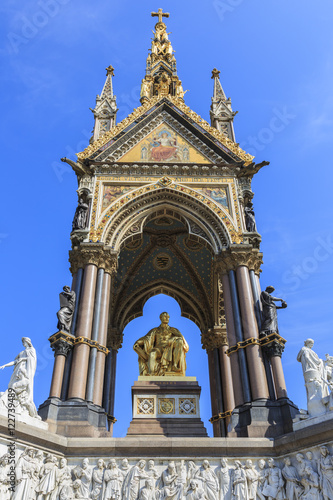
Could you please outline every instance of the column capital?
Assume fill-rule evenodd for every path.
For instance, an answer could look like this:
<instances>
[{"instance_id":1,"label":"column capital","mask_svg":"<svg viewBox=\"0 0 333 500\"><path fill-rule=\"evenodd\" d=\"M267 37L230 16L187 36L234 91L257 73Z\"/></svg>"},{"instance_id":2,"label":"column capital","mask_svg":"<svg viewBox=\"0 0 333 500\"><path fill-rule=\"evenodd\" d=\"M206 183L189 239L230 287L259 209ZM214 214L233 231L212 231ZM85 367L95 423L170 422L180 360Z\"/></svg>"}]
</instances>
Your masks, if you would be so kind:
<instances>
[{"instance_id":1,"label":"column capital","mask_svg":"<svg viewBox=\"0 0 333 500\"><path fill-rule=\"evenodd\" d=\"M201 335L202 348L207 350L207 352L223 346L228 346L227 334L226 327L220 326L215 326L210 329L205 333Z\"/></svg>"},{"instance_id":2,"label":"column capital","mask_svg":"<svg viewBox=\"0 0 333 500\"><path fill-rule=\"evenodd\" d=\"M107 341L107 345L108 347L113 349L113 350L117 351L122 347L123 337L123 333L121 332L116 328L110 328L110 326L108 330Z\"/></svg>"},{"instance_id":3,"label":"column capital","mask_svg":"<svg viewBox=\"0 0 333 500\"><path fill-rule=\"evenodd\" d=\"M74 336L65 332L59 331L58 331L49 338L50 343L55 356L60 355L67 357L67 356L69 352L73 347L74 343Z\"/></svg>"},{"instance_id":4,"label":"column capital","mask_svg":"<svg viewBox=\"0 0 333 500\"><path fill-rule=\"evenodd\" d=\"M104 269L106 273L113 274L117 271L118 258L118 254L108 247L101 243L84 243L69 252L69 261L71 265L70 271L75 274L79 268L83 268L89 264L95 265L96 267Z\"/></svg>"},{"instance_id":5,"label":"column capital","mask_svg":"<svg viewBox=\"0 0 333 500\"><path fill-rule=\"evenodd\" d=\"M276 333L272 333L272 334L265 336L260 339L260 343L263 351L269 359L275 356L281 357L285 347L286 341L283 337Z\"/></svg>"},{"instance_id":6,"label":"column capital","mask_svg":"<svg viewBox=\"0 0 333 500\"><path fill-rule=\"evenodd\" d=\"M215 268L219 273L223 274L227 274L231 270L236 270L240 266L246 266L249 270L253 270L257 275L261 272L260 268L263 262L263 254L257 249L255 249L249 246L249 248L232 248L227 250L223 250L215 259Z\"/></svg>"}]
</instances>

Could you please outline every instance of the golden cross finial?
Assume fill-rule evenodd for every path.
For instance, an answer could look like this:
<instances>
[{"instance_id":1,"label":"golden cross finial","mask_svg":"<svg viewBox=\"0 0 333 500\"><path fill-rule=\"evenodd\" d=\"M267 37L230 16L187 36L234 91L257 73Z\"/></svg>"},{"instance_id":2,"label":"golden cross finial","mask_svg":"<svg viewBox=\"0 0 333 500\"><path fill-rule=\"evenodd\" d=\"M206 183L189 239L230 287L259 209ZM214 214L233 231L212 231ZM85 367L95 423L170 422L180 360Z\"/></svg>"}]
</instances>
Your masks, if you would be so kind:
<instances>
[{"instance_id":1,"label":"golden cross finial","mask_svg":"<svg viewBox=\"0 0 333 500\"><path fill-rule=\"evenodd\" d=\"M220 71L218 71L215 67L212 71L212 75L211 78L214 79L215 77L219 77Z\"/></svg>"},{"instance_id":2,"label":"golden cross finial","mask_svg":"<svg viewBox=\"0 0 333 500\"><path fill-rule=\"evenodd\" d=\"M159 19L159 21L157 22L161 23L163 22L162 17L166 17L167 18L171 15L168 13L163 13L163 9L159 7L158 12L152 12L151 15L153 17L158 17Z\"/></svg>"},{"instance_id":3,"label":"golden cross finial","mask_svg":"<svg viewBox=\"0 0 333 500\"><path fill-rule=\"evenodd\" d=\"M109 75L114 76L114 67L113 69L112 65L110 65L106 68L107 74L107 75L111 74Z\"/></svg>"}]
</instances>

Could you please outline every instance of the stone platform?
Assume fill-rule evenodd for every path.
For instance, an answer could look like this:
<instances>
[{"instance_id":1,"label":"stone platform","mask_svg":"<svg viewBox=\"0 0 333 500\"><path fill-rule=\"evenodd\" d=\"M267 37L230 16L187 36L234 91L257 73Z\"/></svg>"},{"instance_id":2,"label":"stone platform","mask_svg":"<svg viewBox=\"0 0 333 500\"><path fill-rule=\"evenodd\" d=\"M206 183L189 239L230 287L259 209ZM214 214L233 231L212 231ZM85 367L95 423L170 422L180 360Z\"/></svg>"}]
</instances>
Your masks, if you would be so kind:
<instances>
[{"instance_id":1,"label":"stone platform","mask_svg":"<svg viewBox=\"0 0 333 500\"><path fill-rule=\"evenodd\" d=\"M200 417L200 412L199 401L201 389L195 377L172 376L150 377L141 377L133 383L132 390L133 420L131 422L126 436L145 436L190 437L207 437L207 432Z\"/></svg>"}]
</instances>

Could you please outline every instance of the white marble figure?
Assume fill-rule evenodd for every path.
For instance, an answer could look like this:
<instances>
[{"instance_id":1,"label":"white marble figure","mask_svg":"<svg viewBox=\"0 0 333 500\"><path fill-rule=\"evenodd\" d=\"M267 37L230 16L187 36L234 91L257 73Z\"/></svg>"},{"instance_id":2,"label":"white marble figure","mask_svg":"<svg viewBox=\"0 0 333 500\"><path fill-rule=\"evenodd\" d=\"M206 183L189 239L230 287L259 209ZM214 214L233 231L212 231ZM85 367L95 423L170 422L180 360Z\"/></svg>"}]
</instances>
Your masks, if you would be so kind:
<instances>
[{"instance_id":1,"label":"white marble figure","mask_svg":"<svg viewBox=\"0 0 333 500\"><path fill-rule=\"evenodd\" d=\"M73 500L74 498L73 485L70 468L68 467L66 458L61 458L60 462L60 466L57 472L57 495L55 498L58 500ZM52 500L54 499L51 497Z\"/></svg>"},{"instance_id":2,"label":"white marble figure","mask_svg":"<svg viewBox=\"0 0 333 500\"><path fill-rule=\"evenodd\" d=\"M311 451L307 451L305 454L306 457L305 460L306 465L311 467L316 473L317 471L317 465L314 459L313 460L313 455Z\"/></svg>"},{"instance_id":3,"label":"white marble figure","mask_svg":"<svg viewBox=\"0 0 333 500\"><path fill-rule=\"evenodd\" d=\"M155 498L155 491L153 485L153 480L151 479L147 479L146 478L144 487L142 487L139 491L139 500L154 500Z\"/></svg>"},{"instance_id":4,"label":"white marble figure","mask_svg":"<svg viewBox=\"0 0 333 500\"><path fill-rule=\"evenodd\" d=\"M326 408L322 399L329 395L328 384L326 378L327 376L324 361L320 359L316 353L312 349L314 342L312 339L307 339L304 343L304 347L298 352L297 359L302 365L303 373L307 396L307 409L310 417L321 415L326 412Z\"/></svg>"},{"instance_id":5,"label":"white marble figure","mask_svg":"<svg viewBox=\"0 0 333 500\"><path fill-rule=\"evenodd\" d=\"M176 470L175 463L172 461L170 461L166 470L162 472L161 478L159 483L160 485L160 498L163 500L181 500L183 496L183 484L179 481L179 477Z\"/></svg>"},{"instance_id":6,"label":"white marble figure","mask_svg":"<svg viewBox=\"0 0 333 500\"><path fill-rule=\"evenodd\" d=\"M304 491L302 495L302 500L319 500L319 482L318 475L310 466L306 466L305 471L306 475L307 476L302 479L302 483L304 487Z\"/></svg>"},{"instance_id":7,"label":"white marble figure","mask_svg":"<svg viewBox=\"0 0 333 500\"><path fill-rule=\"evenodd\" d=\"M149 476L145 470L146 462L145 460L140 460L137 464L131 468L124 480L122 490L122 500L137 500L140 484L140 479L149 479Z\"/></svg>"},{"instance_id":8,"label":"white marble figure","mask_svg":"<svg viewBox=\"0 0 333 500\"><path fill-rule=\"evenodd\" d=\"M31 488L34 493L35 496L36 494L36 489L40 481L40 472L43 466L44 458L44 454L42 450L34 450L34 453L32 463L32 479Z\"/></svg>"},{"instance_id":9,"label":"white marble figure","mask_svg":"<svg viewBox=\"0 0 333 500\"><path fill-rule=\"evenodd\" d=\"M82 466L76 466L72 471L74 478L73 486L75 498L84 499L89 499L89 493L91 480L92 476L92 472L89 466L89 458L84 458L82 462Z\"/></svg>"},{"instance_id":10,"label":"white marble figure","mask_svg":"<svg viewBox=\"0 0 333 500\"><path fill-rule=\"evenodd\" d=\"M10 498L10 493L9 489L10 485L9 472L9 456L8 454L4 454L0 459L0 496L1 500L9 500Z\"/></svg>"},{"instance_id":11,"label":"white marble figure","mask_svg":"<svg viewBox=\"0 0 333 500\"><path fill-rule=\"evenodd\" d=\"M297 453L296 456L297 466L296 464L298 474L300 478L306 477L305 476L305 469L306 465L307 465L305 461L304 456L302 453Z\"/></svg>"},{"instance_id":12,"label":"white marble figure","mask_svg":"<svg viewBox=\"0 0 333 500\"><path fill-rule=\"evenodd\" d=\"M217 477L215 473L211 467L208 460L204 460L201 467L196 473L196 477L202 481L204 491L208 500L218 500L218 495L219 485Z\"/></svg>"},{"instance_id":13,"label":"white marble figure","mask_svg":"<svg viewBox=\"0 0 333 500\"><path fill-rule=\"evenodd\" d=\"M284 483L282 474L280 469L276 466L273 458L268 458L267 482L263 489L263 493L267 498L269 500L285 500Z\"/></svg>"},{"instance_id":14,"label":"white marble figure","mask_svg":"<svg viewBox=\"0 0 333 500\"><path fill-rule=\"evenodd\" d=\"M0 407L8 407L8 397L11 401L13 394L14 398L15 410L16 414L28 415L34 418L40 419L37 413L36 407L33 400L33 389L34 377L36 370L37 360L36 351L32 345L31 340L27 337L23 337L22 342L24 349L16 356L15 360L4 365L0 366L0 371L6 367L15 366L7 388L6 392L0 393Z\"/></svg>"},{"instance_id":15,"label":"white marble figure","mask_svg":"<svg viewBox=\"0 0 333 500\"><path fill-rule=\"evenodd\" d=\"M18 459L15 471L16 473L16 485L15 490L12 496L12 500L30 500L35 497L35 486L33 478L35 467L34 456L35 458L35 451L32 447L27 447Z\"/></svg>"},{"instance_id":16,"label":"white marble figure","mask_svg":"<svg viewBox=\"0 0 333 500\"><path fill-rule=\"evenodd\" d=\"M248 495L249 500L256 500L257 496L257 492L258 484L259 474L253 465L252 460L248 459L245 463L245 474L247 479Z\"/></svg>"},{"instance_id":17,"label":"white marble figure","mask_svg":"<svg viewBox=\"0 0 333 500\"><path fill-rule=\"evenodd\" d=\"M263 493L263 490L267 483L268 472L265 461L261 458L258 462L258 475L259 473L258 482L257 495L260 500L265 500L265 497Z\"/></svg>"},{"instance_id":18,"label":"white marble figure","mask_svg":"<svg viewBox=\"0 0 333 500\"><path fill-rule=\"evenodd\" d=\"M92 474L92 487L91 498L94 500L101 500L102 498L102 492L104 479L105 463L103 459L99 459L95 468L93 469Z\"/></svg>"},{"instance_id":19,"label":"white marble figure","mask_svg":"<svg viewBox=\"0 0 333 500\"><path fill-rule=\"evenodd\" d=\"M329 453L329 449L325 446L320 446L320 457L318 461L318 469L320 484L321 489L324 500L333 500L333 457Z\"/></svg>"},{"instance_id":20,"label":"white marble figure","mask_svg":"<svg viewBox=\"0 0 333 500\"><path fill-rule=\"evenodd\" d=\"M193 479L191 479L190 484L186 491L186 500L207 500L207 497L203 488L199 486L199 484L197 480Z\"/></svg>"},{"instance_id":21,"label":"white marble figure","mask_svg":"<svg viewBox=\"0 0 333 500\"><path fill-rule=\"evenodd\" d=\"M55 491L57 487L57 471L58 469L55 457L52 454L48 453L45 458L45 461L41 468L39 475L40 477L40 481L36 488L37 500L49 500L55 496Z\"/></svg>"},{"instance_id":22,"label":"white marble figure","mask_svg":"<svg viewBox=\"0 0 333 500\"><path fill-rule=\"evenodd\" d=\"M108 464L106 469L104 475L105 490L103 496L103 500L119 500L121 497L122 486L123 480L123 476L116 463L115 459L111 459Z\"/></svg>"},{"instance_id":23,"label":"white marble figure","mask_svg":"<svg viewBox=\"0 0 333 500\"><path fill-rule=\"evenodd\" d=\"M124 458L121 462L121 464L120 469L122 473L124 478L125 478L131 468L128 462L128 459Z\"/></svg>"},{"instance_id":24,"label":"white marble figure","mask_svg":"<svg viewBox=\"0 0 333 500\"><path fill-rule=\"evenodd\" d=\"M284 458L284 466L281 472L283 477L285 481L285 485L286 497L289 500L298 500L302 493L303 489L301 485L301 481L296 468L291 465L291 461L289 457Z\"/></svg>"},{"instance_id":25,"label":"white marble figure","mask_svg":"<svg viewBox=\"0 0 333 500\"><path fill-rule=\"evenodd\" d=\"M236 460L235 463L235 468L233 472L232 479L232 500L248 500L248 496L247 481L246 475L244 469L243 469L240 461Z\"/></svg>"},{"instance_id":26,"label":"white marble figure","mask_svg":"<svg viewBox=\"0 0 333 500\"><path fill-rule=\"evenodd\" d=\"M187 486L191 485L190 484L191 479L194 479L199 468L196 465L193 461L189 461L188 463L187 474Z\"/></svg>"},{"instance_id":27,"label":"white marble figure","mask_svg":"<svg viewBox=\"0 0 333 500\"><path fill-rule=\"evenodd\" d=\"M216 471L216 475L218 479L219 485L219 500L230 500L231 496L231 469L228 465L228 462L226 458L221 458L221 466Z\"/></svg>"}]
</instances>

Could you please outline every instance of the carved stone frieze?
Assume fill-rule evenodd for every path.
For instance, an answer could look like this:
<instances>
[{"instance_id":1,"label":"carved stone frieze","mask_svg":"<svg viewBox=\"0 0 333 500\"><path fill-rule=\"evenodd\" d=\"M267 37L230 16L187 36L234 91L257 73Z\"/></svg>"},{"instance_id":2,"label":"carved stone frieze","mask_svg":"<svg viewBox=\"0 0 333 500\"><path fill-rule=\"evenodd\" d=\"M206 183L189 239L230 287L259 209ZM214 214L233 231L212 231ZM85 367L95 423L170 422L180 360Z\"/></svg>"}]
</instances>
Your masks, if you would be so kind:
<instances>
[{"instance_id":1,"label":"carved stone frieze","mask_svg":"<svg viewBox=\"0 0 333 500\"><path fill-rule=\"evenodd\" d=\"M249 270L253 270L258 275L261 271L261 266L263 262L263 254L259 252L259 250L250 246L246 249L243 244L241 248L232 248L227 250L223 250L216 258L216 269L219 273L224 274L228 273L231 270L236 270L240 266L246 266Z\"/></svg>"},{"instance_id":2,"label":"carved stone frieze","mask_svg":"<svg viewBox=\"0 0 333 500\"><path fill-rule=\"evenodd\" d=\"M9 477L16 498L27 500L53 498L109 500L108 492L112 486L112 495L116 491L118 500L129 500L135 497L140 500L163 498L172 487L173 497L179 500L195 500L199 498L207 498L211 500L228 499L247 499L268 498L272 500L291 499L297 500L306 499L310 500L331 499L333 492L332 461L332 451L330 445L322 445L300 452L286 455L282 458L244 456L228 457L205 457L184 459L167 457L157 460L140 458L136 459L119 457L110 459L107 455L100 458L66 457L29 447L20 451L15 466L15 474L10 474L10 454L3 452L0 456L0 492L4 500L9 500L10 496L4 494L8 491ZM149 418L153 403L148 397L140 403L140 411ZM229 411L214 417L213 421L227 417ZM187 400L186 408L191 406Z\"/></svg>"},{"instance_id":3,"label":"carved stone frieze","mask_svg":"<svg viewBox=\"0 0 333 500\"><path fill-rule=\"evenodd\" d=\"M72 274L75 274L79 268L84 268L87 264L92 264L99 268L104 269L106 273L113 274L116 272L118 263L118 257L117 253L113 252L112 249L98 243L84 243L69 252L69 260L71 264L71 269Z\"/></svg>"},{"instance_id":4,"label":"carved stone frieze","mask_svg":"<svg viewBox=\"0 0 333 500\"><path fill-rule=\"evenodd\" d=\"M202 334L201 338L202 344L202 348L208 351L214 350L215 348L219 348L223 346L228 346L227 334L226 327L215 327L207 331L207 333Z\"/></svg>"}]
</instances>

